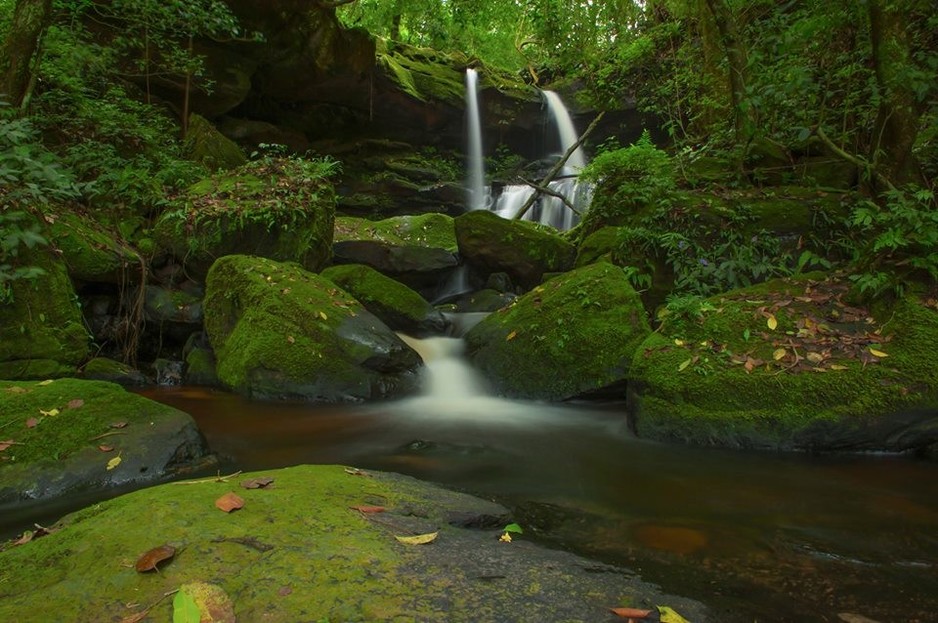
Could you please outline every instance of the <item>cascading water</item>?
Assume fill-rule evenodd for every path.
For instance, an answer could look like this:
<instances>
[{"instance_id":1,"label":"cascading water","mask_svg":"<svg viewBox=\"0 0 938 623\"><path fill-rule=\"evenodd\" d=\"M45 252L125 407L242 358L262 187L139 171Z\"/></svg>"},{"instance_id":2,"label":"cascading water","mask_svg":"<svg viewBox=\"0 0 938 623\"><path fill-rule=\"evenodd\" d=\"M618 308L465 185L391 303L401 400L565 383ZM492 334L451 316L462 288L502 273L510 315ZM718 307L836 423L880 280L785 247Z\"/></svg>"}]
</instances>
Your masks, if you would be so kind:
<instances>
[{"instance_id":1,"label":"cascading water","mask_svg":"<svg viewBox=\"0 0 938 623\"><path fill-rule=\"evenodd\" d=\"M578 182L577 176L586 165L586 158L582 148L578 147L568 159L559 178L548 183L548 188L558 194L563 196L582 213L590 204L592 192L592 185ZM560 230L569 230L579 221L579 217L558 197L542 195L539 199L524 216L524 220L529 220L552 226ZM561 146L560 157L578 142L579 138L568 110L557 93L550 91L543 91L549 114L557 130ZM504 187L494 208L495 212L505 218L514 218L521 208L535 191L528 185L511 185Z\"/></svg>"},{"instance_id":2,"label":"cascading water","mask_svg":"<svg viewBox=\"0 0 938 623\"><path fill-rule=\"evenodd\" d=\"M465 92L467 115L468 160L467 165L468 176L467 185L467 207L471 210L486 209L488 194L484 176L484 167L482 149L481 124L478 99L478 74L474 69L468 68L466 72L465 80L466 86Z\"/></svg>"}]
</instances>

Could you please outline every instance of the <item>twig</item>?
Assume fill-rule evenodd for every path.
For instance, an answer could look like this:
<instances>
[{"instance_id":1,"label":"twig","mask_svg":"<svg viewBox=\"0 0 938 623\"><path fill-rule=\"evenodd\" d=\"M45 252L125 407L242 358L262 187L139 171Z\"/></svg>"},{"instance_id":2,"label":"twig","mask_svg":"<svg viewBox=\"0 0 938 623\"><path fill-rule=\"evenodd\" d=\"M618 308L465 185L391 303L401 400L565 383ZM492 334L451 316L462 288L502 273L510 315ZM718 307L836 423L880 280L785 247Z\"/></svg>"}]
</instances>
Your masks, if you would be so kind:
<instances>
[{"instance_id":1,"label":"twig","mask_svg":"<svg viewBox=\"0 0 938 623\"><path fill-rule=\"evenodd\" d=\"M568 199L565 195L553 190L548 187L540 185L536 182L522 178L522 181L527 185L540 192L559 199L572 211L578 215L582 214Z\"/></svg>"},{"instance_id":2,"label":"twig","mask_svg":"<svg viewBox=\"0 0 938 623\"><path fill-rule=\"evenodd\" d=\"M242 474L242 470L238 470L238 471L226 476L219 475L214 478L188 481L183 481L168 483L174 485L187 485L211 483L226 482L230 479Z\"/></svg>"}]
</instances>

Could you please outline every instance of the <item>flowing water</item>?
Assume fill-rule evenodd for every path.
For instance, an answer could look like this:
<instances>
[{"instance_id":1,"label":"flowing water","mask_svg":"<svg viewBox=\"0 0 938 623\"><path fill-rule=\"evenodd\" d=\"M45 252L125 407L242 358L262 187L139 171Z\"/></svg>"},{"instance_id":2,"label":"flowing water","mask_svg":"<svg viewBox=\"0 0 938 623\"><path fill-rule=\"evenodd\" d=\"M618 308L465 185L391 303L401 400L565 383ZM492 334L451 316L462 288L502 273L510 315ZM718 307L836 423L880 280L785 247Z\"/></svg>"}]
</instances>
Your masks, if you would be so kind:
<instances>
[{"instance_id":1,"label":"flowing water","mask_svg":"<svg viewBox=\"0 0 938 623\"><path fill-rule=\"evenodd\" d=\"M938 605L938 464L886 456L816 457L737 452L664 445L635 439L627 430L621 404L599 408L505 400L488 395L485 384L458 356L463 343L452 337L413 341L427 361L425 392L416 398L367 406L323 406L259 403L216 391L191 388L153 388L144 395L193 413L213 448L223 456L224 470L273 468L301 463L336 463L404 473L497 500L513 508L528 537L629 567L670 591L694 597L710 605L721 621L838 621L838 613L854 613L882 621L935 621Z\"/></svg>"},{"instance_id":2,"label":"flowing water","mask_svg":"<svg viewBox=\"0 0 938 623\"><path fill-rule=\"evenodd\" d=\"M476 70L470 68L466 70L465 81L466 88L465 93L467 120L468 161L467 166L468 175L467 186L468 195L467 206L470 210L486 209L488 202L488 190L484 178L484 163L483 159L481 125L478 98L478 75Z\"/></svg>"}]
</instances>

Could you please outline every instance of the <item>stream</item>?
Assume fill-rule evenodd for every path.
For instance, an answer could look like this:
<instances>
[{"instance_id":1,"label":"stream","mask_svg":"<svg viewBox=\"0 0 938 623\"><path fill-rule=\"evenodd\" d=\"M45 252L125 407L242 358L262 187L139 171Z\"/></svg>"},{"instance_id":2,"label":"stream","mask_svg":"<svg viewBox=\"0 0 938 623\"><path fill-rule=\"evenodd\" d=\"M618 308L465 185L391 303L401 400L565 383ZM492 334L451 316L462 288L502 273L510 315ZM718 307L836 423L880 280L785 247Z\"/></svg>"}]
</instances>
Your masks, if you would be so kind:
<instances>
[{"instance_id":1,"label":"stream","mask_svg":"<svg viewBox=\"0 0 938 623\"><path fill-rule=\"evenodd\" d=\"M222 471L267 469L304 463L334 463L398 472L499 501L513 509L526 537L636 570L645 579L708 604L722 621L839 621L842 612L882 621L936 621L938 608L938 464L892 456L812 456L757 453L665 445L637 439L626 429L623 406L554 405L498 399L487 394L483 383L459 357L460 339L433 338L413 342L427 362L424 395L408 400L359 406L331 406L254 402L239 396L202 388L156 388L143 394L191 413L222 460Z\"/></svg>"}]
</instances>

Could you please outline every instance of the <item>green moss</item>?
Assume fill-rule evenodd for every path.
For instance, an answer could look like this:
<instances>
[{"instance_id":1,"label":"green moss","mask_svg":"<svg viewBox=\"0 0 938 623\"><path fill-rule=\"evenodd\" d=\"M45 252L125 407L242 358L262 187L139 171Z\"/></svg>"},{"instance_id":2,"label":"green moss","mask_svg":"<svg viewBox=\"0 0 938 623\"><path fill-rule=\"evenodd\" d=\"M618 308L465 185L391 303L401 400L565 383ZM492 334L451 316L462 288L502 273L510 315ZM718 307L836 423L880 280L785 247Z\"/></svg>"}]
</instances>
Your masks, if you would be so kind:
<instances>
[{"instance_id":1,"label":"green moss","mask_svg":"<svg viewBox=\"0 0 938 623\"><path fill-rule=\"evenodd\" d=\"M352 295L370 311L391 326L395 326L395 319L402 317L417 325L421 322L434 310L424 298L405 285L380 273L369 266L356 264L331 267L321 272L321 276L331 281Z\"/></svg>"},{"instance_id":2,"label":"green moss","mask_svg":"<svg viewBox=\"0 0 938 623\"><path fill-rule=\"evenodd\" d=\"M166 407L126 391L118 385L106 382L71 379L59 379L51 382L15 382L0 381L0 426L3 430L4 439L12 439L18 443L0 454L7 460L0 461L0 475L4 466L55 461L66 457L82 449L108 442L93 439L107 432L116 432L109 425L120 421L146 426L153 415ZM33 428L28 427L26 421L34 417L38 422Z\"/></svg>"},{"instance_id":3,"label":"green moss","mask_svg":"<svg viewBox=\"0 0 938 623\"><path fill-rule=\"evenodd\" d=\"M60 252L72 278L87 282L104 282L117 283L123 278L138 277L141 269L141 259L137 253L119 241L120 236L93 221L90 217L60 207L49 211L49 217L54 220L48 227L47 237Z\"/></svg>"},{"instance_id":4,"label":"green moss","mask_svg":"<svg viewBox=\"0 0 938 623\"><path fill-rule=\"evenodd\" d=\"M510 305L491 314L467 334L467 354L474 365L480 368L501 392L513 396L552 399L564 399L622 383L627 375L635 349L647 336L649 328L639 297L629 284L622 270L605 262L581 268L547 281Z\"/></svg>"},{"instance_id":5,"label":"green moss","mask_svg":"<svg viewBox=\"0 0 938 623\"><path fill-rule=\"evenodd\" d=\"M407 245L439 248L455 252L457 247L453 218L443 214L429 213L421 215L393 217L378 221L374 221L353 217L336 217L335 222L335 231L334 238L336 242L356 240L371 240L399 245Z\"/></svg>"},{"instance_id":6,"label":"green moss","mask_svg":"<svg viewBox=\"0 0 938 623\"><path fill-rule=\"evenodd\" d=\"M610 259L613 252L619 249L619 228L615 227L603 227L586 237L577 248L576 267L580 267L600 261L604 259Z\"/></svg>"},{"instance_id":7,"label":"green moss","mask_svg":"<svg viewBox=\"0 0 938 623\"><path fill-rule=\"evenodd\" d=\"M223 135L208 121L202 116L195 114L191 114L183 148L187 158L204 166L210 171L235 169L247 163L247 158L237 144Z\"/></svg>"}]
</instances>

